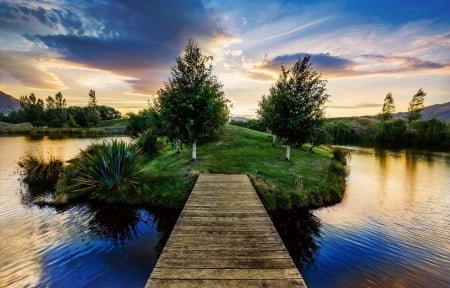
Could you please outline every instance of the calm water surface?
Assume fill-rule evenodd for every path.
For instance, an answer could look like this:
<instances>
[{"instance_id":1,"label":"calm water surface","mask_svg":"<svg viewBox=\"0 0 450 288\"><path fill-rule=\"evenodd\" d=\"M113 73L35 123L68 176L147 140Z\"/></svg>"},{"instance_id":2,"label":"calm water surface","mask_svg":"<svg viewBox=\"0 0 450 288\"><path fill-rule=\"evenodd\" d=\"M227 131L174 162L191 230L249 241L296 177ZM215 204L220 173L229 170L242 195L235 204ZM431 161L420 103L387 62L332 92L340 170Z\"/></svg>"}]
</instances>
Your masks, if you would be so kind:
<instances>
[{"instance_id":1,"label":"calm water surface","mask_svg":"<svg viewBox=\"0 0 450 288\"><path fill-rule=\"evenodd\" d=\"M309 234L301 238L300 242L304 245L297 260L307 284L311 287L450 287L450 153L431 153L412 151L391 151L350 147L352 151L345 198L339 205L314 211L308 221L303 220L304 227L308 227ZM290 235L288 242L294 242L295 235Z\"/></svg>"},{"instance_id":2,"label":"calm water surface","mask_svg":"<svg viewBox=\"0 0 450 288\"><path fill-rule=\"evenodd\" d=\"M352 156L349 162L350 173L348 177L346 194L342 203L331 207L313 211L296 211L288 213L275 213L271 215L290 252L301 271L309 287L450 287L450 154L367 149L352 147ZM15 173L17 160L27 152L34 151L44 156L50 153L68 160L74 157L80 149L103 139L72 139L54 140L46 138L34 140L24 137L0 137L0 287L143 287L176 220L178 211L158 211L136 207L77 205L58 210L50 207L41 208L33 204L34 199L42 195L43 191L30 190L22 184Z\"/></svg>"},{"instance_id":3,"label":"calm water surface","mask_svg":"<svg viewBox=\"0 0 450 288\"><path fill-rule=\"evenodd\" d=\"M33 204L34 199L42 195L43 191L31 191L19 181L19 177L15 172L17 160L27 152L33 152L46 157L49 153L67 160L71 159L83 148L94 142L100 142L104 139L60 139L54 140L47 138L34 140L24 137L0 137L0 287L143 287L151 271L168 235L177 217L177 211L153 211L141 208L105 206L78 205L59 210L50 207L41 208Z\"/></svg>"}]
</instances>

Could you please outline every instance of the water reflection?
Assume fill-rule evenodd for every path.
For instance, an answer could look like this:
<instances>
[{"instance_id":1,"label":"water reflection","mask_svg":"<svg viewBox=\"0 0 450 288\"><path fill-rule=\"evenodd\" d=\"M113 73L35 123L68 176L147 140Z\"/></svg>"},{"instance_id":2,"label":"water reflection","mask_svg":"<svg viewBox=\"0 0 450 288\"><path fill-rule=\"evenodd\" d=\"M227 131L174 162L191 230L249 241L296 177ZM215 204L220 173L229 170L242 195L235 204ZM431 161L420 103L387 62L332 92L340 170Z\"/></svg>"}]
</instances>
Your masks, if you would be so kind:
<instances>
[{"instance_id":1,"label":"water reflection","mask_svg":"<svg viewBox=\"0 0 450 288\"><path fill-rule=\"evenodd\" d=\"M299 269L302 270L307 266L313 265L320 247L321 226L320 219L307 210L295 209L297 210L271 212L270 215L275 226L291 256Z\"/></svg>"},{"instance_id":2,"label":"water reflection","mask_svg":"<svg viewBox=\"0 0 450 288\"><path fill-rule=\"evenodd\" d=\"M147 225L152 224L156 225L156 229L160 234L160 241L155 247L159 253L166 242L181 210L169 209L144 209L139 207L118 205L95 204L90 204L88 212L91 216L88 222L89 233L90 237L110 240L116 245L123 245L128 240L139 239L138 225Z\"/></svg>"},{"instance_id":3,"label":"water reflection","mask_svg":"<svg viewBox=\"0 0 450 288\"><path fill-rule=\"evenodd\" d=\"M64 238L41 252L39 256L41 266L40 285L54 287L143 287L150 274L163 247L178 217L179 211L167 210L152 210L130 206L98 205L94 204L82 205L78 204L58 213L76 217L66 219L64 231L57 231L60 237L66 234Z\"/></svg>"},{"instance_id":4,"label":"water reflection","mask_svg":"<svg viewBox=\"0 0 450 288\"><path fill-rule=\"evenodd\" d=\"M307 267L302 272L307 285L312 287L450 287L448 256L450 252L450 222L448 221L450 213L450 168L450 153L423 152L412 150L391 150L355 148L349 147L352 151L352 155L345 197L340 204L312 212L321 220L320 250L315 257L314 267Z\"/></svg>"},{"instance_id":5,"label":"water reflection","mask_svg":"<svg viewBox=\"0 0 450 288\"><path fill-rule=\"evenodd\" d=\"M20 180L20 175L14 173L19 158L27 153L37 153L44 156L50 153L67 161L76 156L80 150L93 143L101 142L107 139L82 138L54 140L47 136L33 140L23 136L15 137L0 137L0 147L3 152L0 161L0 287L143 287L147 280L177 218L179 211L155 210L142 207L84 204L70 205L59 208L35 205L36 200L51 196L52 187L29 187Z\"/></svg>"}]
</instances>

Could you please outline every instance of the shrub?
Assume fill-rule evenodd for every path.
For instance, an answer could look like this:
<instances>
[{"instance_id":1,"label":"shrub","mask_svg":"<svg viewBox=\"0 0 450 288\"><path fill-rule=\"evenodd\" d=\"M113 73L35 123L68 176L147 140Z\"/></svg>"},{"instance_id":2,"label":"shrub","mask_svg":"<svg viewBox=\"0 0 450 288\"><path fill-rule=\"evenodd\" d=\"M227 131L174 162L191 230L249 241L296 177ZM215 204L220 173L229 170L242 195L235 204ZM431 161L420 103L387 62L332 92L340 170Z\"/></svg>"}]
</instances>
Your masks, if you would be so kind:
<instances>
[{"instance_id":1,"label":"shrub","mask_svg":"<svg viewBox=\"0 0 450 288\"><path fill-rule=\"evenodd\" d=\"M33 154L27 154L18 161L19 168L19 173L24 176L24 182L33 185L51 185L56 183L60 175L63 171L63 161L52 156L47 160L43 159L43 157L37 156Z\"/></svg>"},{"instance_id":2,"label":"shrub","mask_svg":"<svg viewBox=\"0 0 450 288\"><path fill-rule=\"evenodd\" d=\"M147 155L148 156L155 156L159 151L161 147L161 143L158 140L158 138L156 134L151 129L147 129L143 134L139 136L136 142L136 144L137 148L141 149L143 153Z\"/></svg>"},{"instance_id":3,"label":"shrub","mask_svg":"<svg viewBox=\"0 0 450 288\"><path fill-rule=\"evenodd\" d=\"M336 161L340 162L341 164L345 166L347 164L347 160L350 156L349 151L343 148L335 147L334 147L332 151L333 157Z\"/></svg>"},{"instance_id":4,"label":"shrub","mask_svg":"<svg viewBox=\"0 0 450 288\"><path fill-rule=\"evenodd\" d=\"M140 165L144 157L140 149L122 141L113 140L110 142L104 142L101 144L94 144L80 154L80 157L74 160L58 183L57 188L57 194L62 193L68 194L70 198L86 197L106 201L114 201L127 198L126 196L136 192L136 186L138 183L138 177L141 172Z\"/></svg>"}]
</instances>

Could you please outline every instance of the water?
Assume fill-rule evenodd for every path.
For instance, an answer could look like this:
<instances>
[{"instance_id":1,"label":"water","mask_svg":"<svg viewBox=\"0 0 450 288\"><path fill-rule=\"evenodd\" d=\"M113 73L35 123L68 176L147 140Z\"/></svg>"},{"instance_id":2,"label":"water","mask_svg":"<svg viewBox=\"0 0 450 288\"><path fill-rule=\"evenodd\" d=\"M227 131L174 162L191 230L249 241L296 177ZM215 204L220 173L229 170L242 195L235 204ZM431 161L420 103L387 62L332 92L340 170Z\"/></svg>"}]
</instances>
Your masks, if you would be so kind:
<instances>
[{"instance_id":1,"label":"water","mask_svg":"<svg viewBox=\"0 0 450 288\"><path fill-rule=\"evenodd\" d=\"M280 230L309 287L450 287L450 153L428 153L413 151L395 151L368 149L352 147L352 153L349 165L350 169L345 197L341 203L332 207L317 210L312 213L298 211L296 216L283 216L276 218L283 223L285 229Z\"/></svg>"},{"instance_id":2,"label":"water","mask_svg":"<svg viewBox=\"0 0 450 288\"><path fill-rule=\"evenodd\" d=\"M271 214L282 237L309 287L450 287L450 154L380 150L352 147L352 156L349 162L350 173L348 177L345 197L339 205L310 212L306 211L280 212ZM44 191L28 189L14 172L17 160L27 152L34 151L44 156L50 152L67 160L73 158L81 148L104 139L31 139L24 137L0 137L0 287L143 287L176 220L178 211L157 211L140 207L76 205L62 209L36 206L33 202Z\"/></svg>"},{"instance_id":3,"label":"water","mask_svg":"<svg viewBox=\"0 0 450 288\"><path fill-rule=\"evenodd\" d=\"M61 209L47 207L41 208L33 204L34 200L46 191L30 190L18 180L19 176L14 173L18 159L28 152L38 153L44 157L50 155L59 156L66 160L72 159L81 149L94 142L100 142L104 139L50 139L46 137L42 139L34 140L24 137L0 137L1 160L0 169L0 287L143 287L170 232L177 218L177 211L159 211L127 206L118 206L78 205Z\"/></svg>"}]
</instances>

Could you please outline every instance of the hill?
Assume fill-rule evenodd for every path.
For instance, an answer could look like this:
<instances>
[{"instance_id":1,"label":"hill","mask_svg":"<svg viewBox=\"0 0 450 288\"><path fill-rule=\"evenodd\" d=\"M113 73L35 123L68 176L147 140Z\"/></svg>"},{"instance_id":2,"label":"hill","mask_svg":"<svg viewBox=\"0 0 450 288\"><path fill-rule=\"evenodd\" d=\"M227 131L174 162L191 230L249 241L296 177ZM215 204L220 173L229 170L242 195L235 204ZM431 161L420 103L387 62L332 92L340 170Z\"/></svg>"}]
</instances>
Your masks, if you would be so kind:
<instances>
[{"instance_id":1,"label":"hill","mask_svg":"<svg viewBox=\"0 0 450 288\"><path fill-rule=\"evenodd\" d=\"M0 113L4 114L8 114L12 112L13 111L20 109L20 105L18 100L15 98L1 91L0 92Z\"/></svg>"},{"instance_id":2,"label":"hill","mask_svg":"<svg viewBox=\"0 0 450 288\"><path fill-rule=\"evenodd\" d=\"M432 117L436 117L437 119L445 121L449 121L450 119L450 102L446 102L448 103L438 104L428 106L423 109L421 114L423 119L431 119ZM406 118L408 114L408 112L399 112L392 115L395 117L402 118Z\"/></svg>"}]
</instances>

